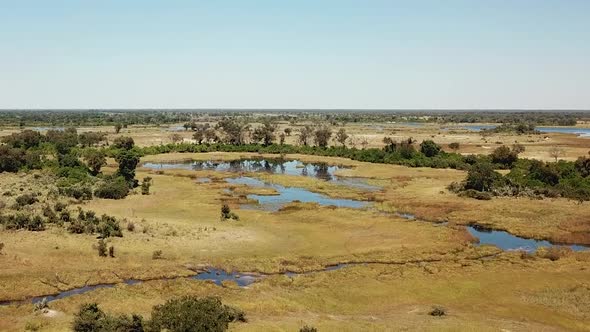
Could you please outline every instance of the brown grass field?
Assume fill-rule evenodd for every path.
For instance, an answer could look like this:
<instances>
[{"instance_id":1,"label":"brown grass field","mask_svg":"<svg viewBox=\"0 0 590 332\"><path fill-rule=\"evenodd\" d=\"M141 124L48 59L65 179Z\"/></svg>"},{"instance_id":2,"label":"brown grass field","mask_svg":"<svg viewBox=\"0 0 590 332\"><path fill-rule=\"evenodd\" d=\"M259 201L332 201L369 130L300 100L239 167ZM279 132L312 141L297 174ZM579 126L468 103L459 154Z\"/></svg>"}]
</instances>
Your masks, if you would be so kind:
<instances>
[{"instance_id":1,"label":"brown grass field","mask_svg":"<svg viewBox=\"0 0 590 332\"><path fill-rule=\"evenodd\" d=\"M233 195L223 190L233 186L224 181L236 173L171 170L156 172L140 167L136 177L151 176L154 180L150 195L133 194L122 200L95 199L84 203L70 202L72 211L77 207L123 218L124 237L108 239L116 251L116 258L100 258L95 250L96 236L71 234L56 225L42 232L0 230L0 242L5 244L0 257L0 301L26 298L98 283L119 282L128 278L145 280L192 275L200 267L212 266L231 271L269 273L322 270L327 265L351 262L364 263L333 271L317 272L290 278L281 274L268 276L243 289L230 282L220 287L208 282L184 279L146 281L140 284L101 289L51 302L49 313L34 312L31 304L0 306L0 331L23 331L27 327L47 331L67 331L80 304L95 301L112 314L137 312L149 317L151 307L173 297L187 294L220 296L224 302L244 309L249 322L229 325L232 331L296 331L306 323L324 331L375 331L410 330L435 331L590 331L590 252L565 252L556 260L546 259L542 252L531 255L502 251L492 246L477 246L462 225L474 223L508 231L516 235L559 242L590 244L590 204L558 199L495 198L487 202L459 197L447 191L448 184L466 177L462 171L364 163L338 158L297 155L287 155L289 159L351 166L337 173L341 176L366 177L370 183L384 187L379 193L369 193L306 177L260 174L248 174L273 183L301 187L336 198L351 198L371 201L366 209L337 208L297 203L281 212L238 209L247 193L273 194L270 190L236 185ZM551 134L545 139L506 136L489 138L484 144L479 134L464 132L439 132L439 127L403 128L394 124L384 124L382 133L361 124L347 127L352 134L370 136L370 145L379 146L384 135L432 139L441 144L460 141L464 153L483 153L498 140L511 145L516 139L526 145L525 157L548 159L547 149L555 144L564 145L567 160L588 152L590 139L575 138L571 135ZM45 175L2 173L0 177L0 191L48 191L52 185ZM144 157L141 161L220 160L272 156L244 153L210 153L206 154L170 154ZM120 135L131 134L139 145L167 143L169 132L156 128L129 128ZM220 221L220 207L226 201L239 216L239 221ZM433 305L445 307L447 315L439 318L427 315ZM411 221L395 216L392 212L409 212L426 221ZM198 183L197 177L211 177L211 183ZM155 250L162 250L162 259L152 259ZM9 207L14 197L0 197ZM127 223L135 224L135 231L126 230ZM448 220L446 227L436 224ZM113 164L104 170L112 173Z\"/></svg>"}]
</instances>

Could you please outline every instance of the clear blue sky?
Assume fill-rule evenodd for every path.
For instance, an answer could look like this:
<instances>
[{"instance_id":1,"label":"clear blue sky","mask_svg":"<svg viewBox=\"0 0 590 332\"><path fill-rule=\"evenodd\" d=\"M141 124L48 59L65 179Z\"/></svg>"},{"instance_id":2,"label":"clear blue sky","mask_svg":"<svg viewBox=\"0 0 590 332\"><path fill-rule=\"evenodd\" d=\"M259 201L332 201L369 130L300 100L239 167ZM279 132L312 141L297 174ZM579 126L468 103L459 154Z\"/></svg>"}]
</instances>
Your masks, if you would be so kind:
<instances>
[{"instance_id":1,"label":"clear blue sky","mask_svg":"<svg viewBox=\"0 0 590 332\"><path fill-rule=\"evenodd\" d=\"M497 108L590 109L590 0L518 0L346 1L299 0L289 1L72 0L0 0L0 108L407 108Z\"/></svg>"}]
</instances>

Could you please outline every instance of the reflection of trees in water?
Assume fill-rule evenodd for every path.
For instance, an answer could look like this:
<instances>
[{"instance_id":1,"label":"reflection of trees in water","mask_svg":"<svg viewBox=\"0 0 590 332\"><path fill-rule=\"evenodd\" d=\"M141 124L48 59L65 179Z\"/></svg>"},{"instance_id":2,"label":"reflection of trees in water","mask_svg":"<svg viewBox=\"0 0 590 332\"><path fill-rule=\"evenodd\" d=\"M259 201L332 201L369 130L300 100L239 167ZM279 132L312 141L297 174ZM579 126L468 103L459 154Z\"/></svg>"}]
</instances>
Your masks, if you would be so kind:
<instances>
[{"instance_id":1,"label":"reflection of trees in water","mask_svg":"<svg viewBox=\"0 0 590 332\"><path fill-rule=\"evenodd\" d=\"M274 174L286 174L288 165L286 160L249 159L235 160L225 162L213 161L193 161L190 166L192 170L205 170L239 172L264 172ZM300 169L300 176L312 176L324 180L332 180L334 176L330 173L333 171L329 165L325 163L307 163Z\"/></svg>"},{"instance_id":2,"label":"reflection of trees in water","mask_svg":"<svg viewBox=\"0 0 590 332\"><path fill-rule=\"evenodd\" d=\"M329 180L333 179L329 171L329 167L326 163L323 163L319 164L314 164L314 169L315 177L319 179L325 180Z\"/></svg>"}]
</instances>

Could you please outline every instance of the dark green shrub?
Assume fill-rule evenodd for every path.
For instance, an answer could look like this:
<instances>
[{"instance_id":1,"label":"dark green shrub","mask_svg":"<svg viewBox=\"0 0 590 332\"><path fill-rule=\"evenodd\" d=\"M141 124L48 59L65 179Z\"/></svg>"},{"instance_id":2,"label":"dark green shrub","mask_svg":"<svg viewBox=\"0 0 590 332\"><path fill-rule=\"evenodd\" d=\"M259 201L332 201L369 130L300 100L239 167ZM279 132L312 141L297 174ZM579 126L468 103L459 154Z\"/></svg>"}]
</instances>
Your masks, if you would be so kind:
<instances>
[{"instance_id":1,"label":"dark green shrub","mask_svg":"<svg viewBox=\"0 0 590 332\"><path fill-rule=\"evenodd\" d=\"M23 207L22 206L30 205L35 203L39 201L38 200L34 195L30 194L24 194L19 196L16 198L16 202L19 206Z\"/></svg>"},{"instance_id":2,"label":"dark green shrub","mask_svg":"<svg viewBox=\"0 0 590 332\"><path fill-rule=\"evenodd\" d=\"M306 325L304 326L298 330L300 331L298 332L316 332L318 331L315 327Z\"/></svg>"},{"instance_id":3,"label":"dark green shrub","mask_svg":"<svg viewBox=\"0 0 590 332\"><path fill-rule=\"evenodd\" d=\"M117 177L113 179L111 178L106 180L93 192L96 197L108 199L121 199L127 196L129 191L129 187L127 181L122 177Z\"/></svg>"},{"instance_id":4,"label":"dark green shrub","mask_svg":"<svg viewBox=\"0 0 590 332\"><path fill-rule=\"evenodd\" d=\"M222 304L221 299L214 297L210 297L200 298L192 296L188 296L177 299L168 300L164 305L159 305L153 308L149 326L151 330L156 331L166 330L172 332L183 332L187 331L200 332L207 332L224 331L228 329L228 323L237 320L245 321L245 316L240 312L236 315L236 310Z\"/></svg>"}]
</instances>

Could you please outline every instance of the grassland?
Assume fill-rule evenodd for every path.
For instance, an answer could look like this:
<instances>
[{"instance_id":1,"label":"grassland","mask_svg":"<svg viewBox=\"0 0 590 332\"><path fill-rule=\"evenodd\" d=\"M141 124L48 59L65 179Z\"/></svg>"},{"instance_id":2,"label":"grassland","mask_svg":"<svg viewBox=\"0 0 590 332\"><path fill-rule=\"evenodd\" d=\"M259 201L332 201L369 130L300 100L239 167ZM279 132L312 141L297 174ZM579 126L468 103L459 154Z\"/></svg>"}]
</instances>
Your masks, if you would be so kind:
<instances>
[{"instance_id":1,"label":"grassland","mask_svg":"<svg viewBox=\"0 0 590 332\"><path fill-rule=\"evenodd\" d=\"M185 279L159 280L98 290L52 302L48 313L33 312L31 304L0 306L0 331L19 331L36 326L45 331L64 331L81 303L95 301L109 312L149 314L151 307L171 297L185 294L216 295L246 312L250 322L231 325L232 330L257 331L264 330L293 331L306 324L314 325L321 331L395 330L472 331L590 330L589 252L567 253L554 261L535 255L522 255L517 252L500 252L496 247L477 247L462 225L474 223L507 230L515 235L564 242L590 243L590 205L559 199L496 198L489 201L478 201L448 193L446 186L465 177L465 172L454 170L411 168L358 162L344 159L289 154L286 158L310 162L319 161L351 167L339 171L337 175L369 178L369 183L384 187L382 191L369 193L332 184L315 178L262 174L248 174L274 183L301 187L334 197L368 200L372 204L366 209L322 207L311 204L293 204L290 209L277 212L238 209L248 193L273 194L258 188L240 186L230 195L224 190L234 186L224 180L237 174L224 172L167 170L162 173L140 167L136 177L152 176L151 195L133 194L122 200L95 199L87 202L70 202L70 209L79 207L124 219L123 226L134 224L134 230L124 230L124 237L108 239L116 251L115 259L97 256L95 236L70 234L58 226L39 232L2 230L0 240L5 246L0 257L0 299L22 299L87 285L134 279L146 280L193 275L200 267L213 266L232 271L275 273L287 271L316 271L333 264L351 262L367 263L333 271L312 273L291 278L281 274L270 275L244 289L228 282L221 287L205 282ZM51 184L44 175L2 173L0 177L0 192L11 190L50 190ZM222 160L272 156L244 153L209 153L205 154L170 154L144 157L141 161ZM147 145L170 134L159 129L129 128L138 143ZM220 207L225 201L240 217L239 221L220 221ZM569 155L580 155L585 143L569 137ZM396 135L422 137L427 130L410 128L402 133L392 128ZM433 305L443 306L449 312L444 318L427 315ZM407 212L432 222L408 221L391 212ZM541 153L548 143L530 142L526 153ZM471 135L460 152L476 150L478 136ZM458 134L437 134L434 139L458 140ZM361 126L350 126L357 135L370 135ZM373 133L375 146L390 129L384 129L384 133ZM162 259L152 259L155 250L162 250ZM211 182L199 183L196 178L209 177ZM114 171L112 161L104 172ZM1 197L9 206L12 197ZM447 226L436 225L440 221L449 221ZM561 135L553 134L550 139L558 140ZM513 138L503 135L506 144Z\"/></svg>"}]
</instances>

